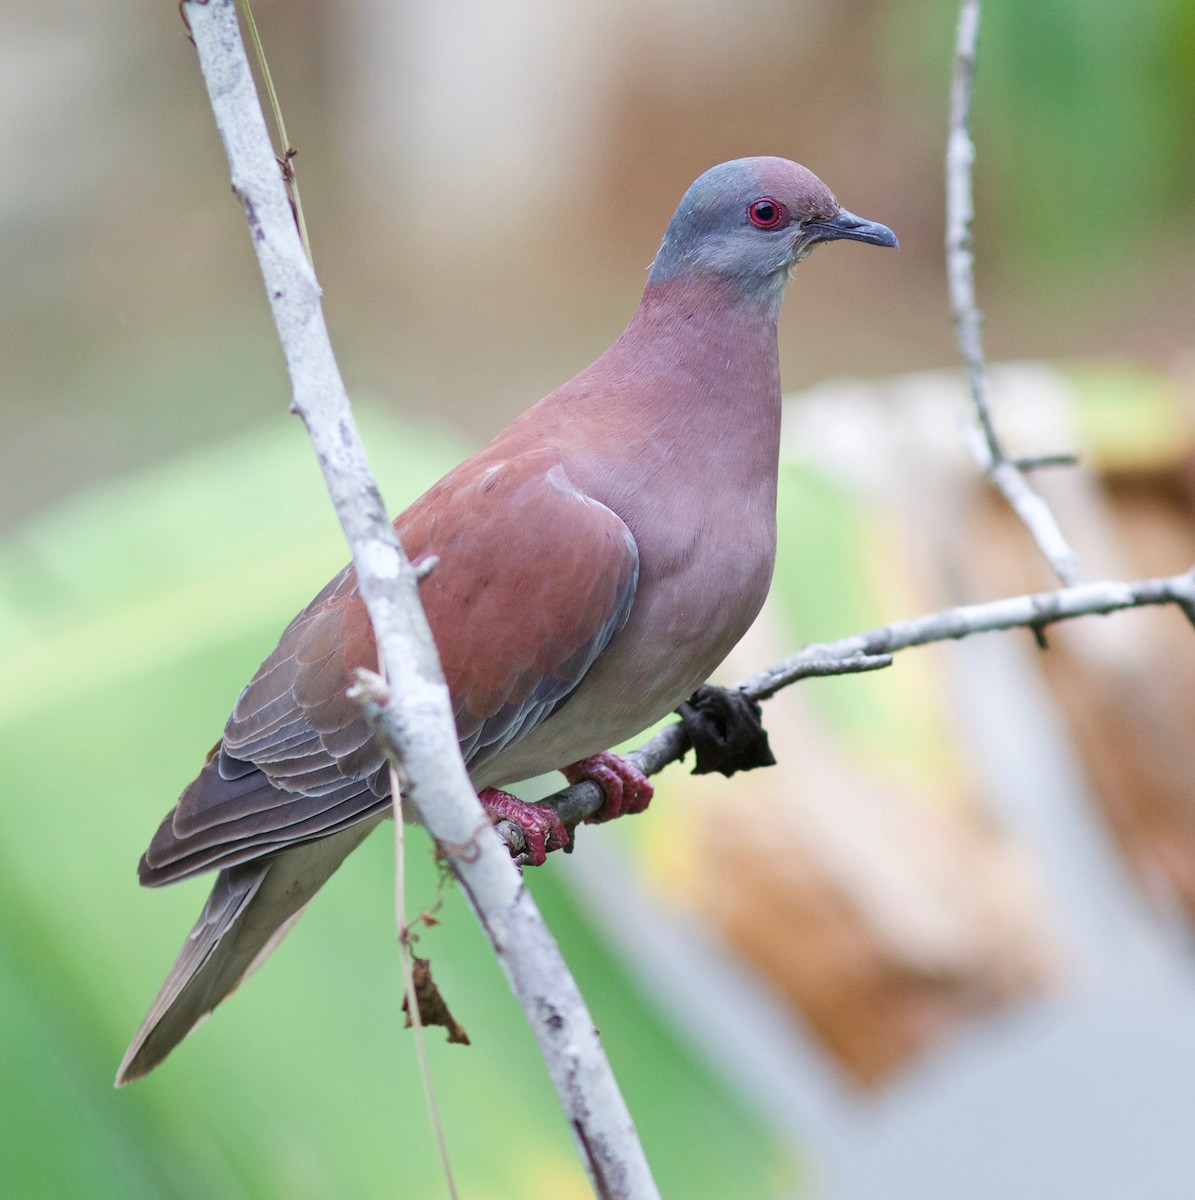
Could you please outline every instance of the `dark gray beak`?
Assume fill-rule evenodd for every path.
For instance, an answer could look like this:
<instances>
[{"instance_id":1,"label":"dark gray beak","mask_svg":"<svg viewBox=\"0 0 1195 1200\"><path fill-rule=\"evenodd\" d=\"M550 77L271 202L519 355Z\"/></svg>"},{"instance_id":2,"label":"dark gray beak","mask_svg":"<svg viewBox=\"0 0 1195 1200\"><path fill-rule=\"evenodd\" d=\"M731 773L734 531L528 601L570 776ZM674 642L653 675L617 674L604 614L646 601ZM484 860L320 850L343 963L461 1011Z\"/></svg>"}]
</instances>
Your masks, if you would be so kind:
<instances>
[{"instance_id":1,"label":"dark gray beak","mask_svg":"<svg viewBox=\"0 0 1195 1200\"><path fill-rule=\"evenodd\" d=\"M835 217L824 220L809 222L803 227L812 243L834 240L851 240L899 250L899 242L893 231L886 226L857 216L843 209Z\"/></svg>"}]
</instances>

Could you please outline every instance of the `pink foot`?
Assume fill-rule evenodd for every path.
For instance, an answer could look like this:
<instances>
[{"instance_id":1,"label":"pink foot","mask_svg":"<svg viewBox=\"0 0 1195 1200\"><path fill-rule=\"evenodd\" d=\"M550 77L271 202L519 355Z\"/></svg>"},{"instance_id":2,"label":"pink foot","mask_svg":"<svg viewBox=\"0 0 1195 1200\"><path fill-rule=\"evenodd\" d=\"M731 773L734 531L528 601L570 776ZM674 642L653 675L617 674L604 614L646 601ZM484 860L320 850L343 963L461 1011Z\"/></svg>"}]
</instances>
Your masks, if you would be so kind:
<instances>
[{"instance_id":1,"label":"pink foot","mask_svg":"<svg viewBox=\"0 0 1195 1200\"><path fill-rule=\"evenodd\" d=\"M486 788L478 796L491 821L509 820L523 832L527 847L523 859L529 865L537 866L545 863L547 852L568 846L570 839L568 830L553 808L543 805L528 803L496 788Z\"/></svg>"},{"instance_id":2,"label":"pink foot","mask_svg":"<svg viewBox=\"0 0 1195 1200\"><path fill-rule=\"evenodd\" d=\"M627 814L638 813L646 809L654 793L654 788L645 775L624 758L607 751L589 757L563 768L562 773L571 784L586 779L592 780L600 785L605 795L605 802L600 810L585 820L590 823L601 823Z\"/></svg>"}]
</instances>

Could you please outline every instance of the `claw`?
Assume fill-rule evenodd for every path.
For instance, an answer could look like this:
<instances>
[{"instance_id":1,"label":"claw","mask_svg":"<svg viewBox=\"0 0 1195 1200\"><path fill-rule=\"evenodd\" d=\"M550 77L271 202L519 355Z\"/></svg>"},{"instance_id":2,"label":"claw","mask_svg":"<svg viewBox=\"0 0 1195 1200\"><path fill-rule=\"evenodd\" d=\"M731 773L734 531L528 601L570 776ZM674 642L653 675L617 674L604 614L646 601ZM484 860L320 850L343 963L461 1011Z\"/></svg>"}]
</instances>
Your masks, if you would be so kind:
<instances>
[{"instance_id":1,"label":"claw","mask_svg":"<svg viewBox=\"0 0 1195 1200\"><path fill-rule=\"evenodd\" d=\"M563 768L562 772L571 784L588 779L600 784L606 800L601 809L586 819L588 823L598 823L645 810L654 795L654 787L645 775L624 758L607 751L589 757Z\"/></svg>"},{"instance_id":2,"label":"claw","mask_svg":"<svg viewBox=\"0 0 1195 1200\"><path fill-rule=\"evenodd\" d=\"M537 866L544 864L548 852L566 847L571 839L567 828L556 812L549 806L529 803L496 788L486 788L478 796L491 821L508 820L522 831L526 844L525 861L528 865Z\"/></svg>"}]
</instances>

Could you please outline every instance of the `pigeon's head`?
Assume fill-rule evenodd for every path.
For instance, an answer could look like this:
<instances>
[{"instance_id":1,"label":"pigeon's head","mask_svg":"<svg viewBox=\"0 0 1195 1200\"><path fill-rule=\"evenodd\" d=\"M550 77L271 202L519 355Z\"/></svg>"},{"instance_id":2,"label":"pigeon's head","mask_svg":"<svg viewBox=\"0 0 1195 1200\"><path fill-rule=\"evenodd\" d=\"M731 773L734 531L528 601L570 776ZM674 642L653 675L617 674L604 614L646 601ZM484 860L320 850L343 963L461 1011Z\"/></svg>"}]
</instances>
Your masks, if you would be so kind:
<instances>
[{"instance_id":1,"label":"pigeon's head","mask_svg":"<svg viewBox=\"0 0 1195 1200\"><path fill-rule=\"evenodd\" d=\"M689 187L671 220L651 270L649 282L657 287L687 273L714 275L733 280L744 293L779 299L791 268L821 242L845 239L898 249L898 240L887 226L860 218L842 208L826 185L803 166L777 157L754 157L725 162L706 171Z\"/></svg>"}]
</instances>

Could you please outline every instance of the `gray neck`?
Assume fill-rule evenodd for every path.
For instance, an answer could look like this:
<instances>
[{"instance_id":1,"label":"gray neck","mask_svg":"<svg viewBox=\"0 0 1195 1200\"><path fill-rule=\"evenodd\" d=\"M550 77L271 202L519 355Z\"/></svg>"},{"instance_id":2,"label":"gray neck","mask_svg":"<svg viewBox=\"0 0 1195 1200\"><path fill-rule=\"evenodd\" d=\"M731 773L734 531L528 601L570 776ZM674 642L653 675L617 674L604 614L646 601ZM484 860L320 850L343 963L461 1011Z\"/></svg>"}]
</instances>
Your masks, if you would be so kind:
<instances>
[{"instance_id":1,"label":"gray neck","mask_svg":"<svg viewBox=\"0 0 1195 1200\"><path fill-rule=\"evenodd\" d=\"M762 308L774 322L777 318L784 289L789 277L788 264L782 246L760 247L754 255L745 255L741 238L733 235L694 237L684 225L689 214L677 211L650 269L648 281L649 290L684 285L685 280L718 278L734 288L742 298Z\"/></svg>"}]
</instances>

